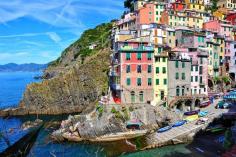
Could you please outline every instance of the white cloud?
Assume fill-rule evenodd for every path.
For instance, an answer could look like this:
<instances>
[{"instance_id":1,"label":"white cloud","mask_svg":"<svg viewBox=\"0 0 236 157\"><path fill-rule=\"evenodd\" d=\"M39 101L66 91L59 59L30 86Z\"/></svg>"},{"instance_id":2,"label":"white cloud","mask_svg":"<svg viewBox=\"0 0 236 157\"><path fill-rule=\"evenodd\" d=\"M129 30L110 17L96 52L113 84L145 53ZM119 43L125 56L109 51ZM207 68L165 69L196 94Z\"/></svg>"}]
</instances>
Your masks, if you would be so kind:
<instances>
[{"instance_id":1,"label":"white cloud","mask_svg":"<svg viewBox=\"0 0 236 157\"><path fill-rule=\"evenodd\" d=\"M61 38L57 33L53 32L47 32L46 34L48 35L51 40L52 40L56 43L57 43L61 41Z\"/></svg>"},{"instance_id":2,"label":"white cloud","mask_svg":"<svg viewBox=\"0 0 236 157\"><path fill-rule=\"evenodd\" d=\"M19 52L17 53L0 53L0 62L4 60L13 59L11 58L20 57L25 57L29 55L29 53L25 52Z\"/></svg>"}]
</instances>

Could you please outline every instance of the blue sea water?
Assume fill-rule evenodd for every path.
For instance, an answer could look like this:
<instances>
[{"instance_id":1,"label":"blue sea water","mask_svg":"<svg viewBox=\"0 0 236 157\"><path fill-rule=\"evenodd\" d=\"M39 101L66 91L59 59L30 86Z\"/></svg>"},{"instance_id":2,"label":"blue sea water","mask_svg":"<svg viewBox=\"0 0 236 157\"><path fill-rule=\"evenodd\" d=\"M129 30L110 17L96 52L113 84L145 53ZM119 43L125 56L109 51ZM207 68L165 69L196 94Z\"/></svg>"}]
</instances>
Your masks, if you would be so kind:
<instances>
[{"instance_id":1,"label":"blue sea water","mask_svg":"<svg viewBox=\"0 0 236 157\"><path fill-rule=\"evenodd\" d=\"M1 109L9 107L16 107L21 99L23 95L25 89L27 85L28 84L30 83L39 81L40 80L35 80L34 77L37 76L41 75L41 72L3 72L1 73L0 74L0 109Z\"/></svg>"},{"instance_id":2,"label":"blue sea water","mask_svg":"<svg viewBox=\"0 0 236 157\"><path fill-rule=\"evenodd\" d=\"M120 155L127 150L125 142L117 143L113 143L103 144L99 143L95 144L81 143L71 143L67 142L63 143L55 143L50 140L50 135L53 131L47 128L41 130L37 139L28 156L29 157L47 157L51 156L64 157L91 157L98 156L96 157L115 156ZM41 80L35 80L34 77L40 75L40 72L15 72L13 73L0 73L0 108L14 107L18 104L22 97L27 84L40 81ZM144 151L122 155L126 157L156 157L179 156L192 156L192 150L186 145L179 145L175 146L171 146ZM23 121L26 121L19 118L14 117L12 118L4 119L0 118L0 132L3 134L13 143L23 136L27 131L20 131L20 127ZM0 152L7 148L6 142L3 138L0 138ZM204 156L204 154L198 154L194 156Z\"/></svg>"}]
</instances>

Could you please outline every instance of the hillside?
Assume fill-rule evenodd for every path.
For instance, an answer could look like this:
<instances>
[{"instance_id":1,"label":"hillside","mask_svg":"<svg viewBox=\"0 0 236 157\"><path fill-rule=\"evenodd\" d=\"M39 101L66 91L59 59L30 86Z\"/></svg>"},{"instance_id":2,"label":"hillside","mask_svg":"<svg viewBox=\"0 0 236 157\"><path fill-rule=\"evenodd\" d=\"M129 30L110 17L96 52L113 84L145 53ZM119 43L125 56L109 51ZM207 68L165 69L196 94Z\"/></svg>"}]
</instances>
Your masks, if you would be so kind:
<instances>
[{"instance_id":1,"label":"hillside","mask_svg":"<svg viewBox=\"0 0 236 157\"><path fill-rule=\"evenodd\" d=\"M45 64L36 64L32 63L28 64L22 64L8 63L10 64L0 65L0 72L13 72L20 71L31 72L40 71L46 69L47 65Z\"/></svg>"},{"instance_id":2,"label":"hillside","mask_svg":"<svg viewBox=\"0 0 236 157\"><path fill-rule=\"evenodd\" d=\"M50 63L44 74L44 80L40 83L35 83L28 85L18 109L11 110L6 113L2 112L1 114L17 115L30 114L58 114L78 112L84 112L95 107L95 102L99 99L101 95L107 92L108 86L109 57L110 53L110 41L109 39L112 26L111 22L106 24L102 24L93 29L89 29L82 34L81 38L67 48L57 60ZM94 49L89 51L89 46L94 43L98 46Z\"/></svg>"}]
</instances>

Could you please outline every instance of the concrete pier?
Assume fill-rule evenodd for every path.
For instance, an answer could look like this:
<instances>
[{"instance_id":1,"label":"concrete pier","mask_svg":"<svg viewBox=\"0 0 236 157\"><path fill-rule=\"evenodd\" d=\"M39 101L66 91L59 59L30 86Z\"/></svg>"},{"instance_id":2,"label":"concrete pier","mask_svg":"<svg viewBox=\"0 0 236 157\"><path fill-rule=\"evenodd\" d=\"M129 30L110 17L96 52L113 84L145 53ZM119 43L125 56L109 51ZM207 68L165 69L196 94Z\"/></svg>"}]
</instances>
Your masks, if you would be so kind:
<instances>
[{"instance_id":1,"label":"concrete pier","mask_svg":"<svg viewBox=\"0 0 236 157\"><path fill-rule=\"evenodd\" d=\"M201 109L201 111L208 111L208 115L205 117L209 119L208 120L205 124L197 125L196 124L197 120L190 122L182 126L173 128L171 130L161 133L159 133L155 132L147 136L147 138L146 138L148 146L144 148L143 149L143 150L152 148L159 147L172 144L176 144L183 143L193 140L193 136L201 130L203 130L216 118L220 118L223 113L227 113L228 111L228 109L215 109L215 105L219 102L217 100L215 103L210 105L209 107Z\"/></svg>"}]
</instances>

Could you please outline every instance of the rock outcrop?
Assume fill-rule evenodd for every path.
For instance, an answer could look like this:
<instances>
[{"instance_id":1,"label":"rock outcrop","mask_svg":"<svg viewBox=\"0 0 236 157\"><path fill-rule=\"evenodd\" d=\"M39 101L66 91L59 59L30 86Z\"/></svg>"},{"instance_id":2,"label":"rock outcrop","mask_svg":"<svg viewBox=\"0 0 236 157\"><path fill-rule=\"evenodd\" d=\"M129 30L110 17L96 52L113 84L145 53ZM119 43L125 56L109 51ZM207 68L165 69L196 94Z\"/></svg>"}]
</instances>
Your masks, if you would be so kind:
<instances>
[{"instance_id":1,"label":"rock outcrop","mask_svg":"<svg viewBox=\"0 0 236 157\"><path fill-rule=\"evenodd\" d=\"M40 114L48 114L52 115L70 113L77 113L90 111L95 107L95 103L101 96L107 92L108 86L108 77L110 57L110 35L112 24L108 23L109 24L102 24L93 29L88 30L83 33L80 39L68 47L56 61L51 62L46 70L45 70L42 82L28 85L18 108L0 111L0 115L4 116L13 115ZM95 42L97 46L93 49L89 49L89 46Z\"/></svg>"}]
</instances>

